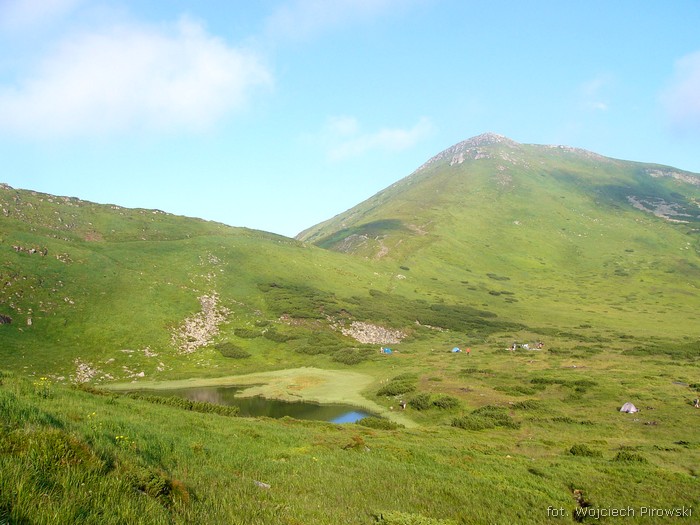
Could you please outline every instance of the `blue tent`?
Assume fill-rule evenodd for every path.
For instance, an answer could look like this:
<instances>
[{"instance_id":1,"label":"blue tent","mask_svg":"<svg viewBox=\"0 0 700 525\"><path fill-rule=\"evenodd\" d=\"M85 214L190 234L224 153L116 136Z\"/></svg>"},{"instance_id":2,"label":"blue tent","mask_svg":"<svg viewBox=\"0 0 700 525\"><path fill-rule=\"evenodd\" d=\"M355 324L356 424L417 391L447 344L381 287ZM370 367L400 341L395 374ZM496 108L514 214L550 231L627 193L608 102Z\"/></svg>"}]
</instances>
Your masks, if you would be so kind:
<instances>
[{"instance_id":1,"label":"blue tent","mask_svg":"<svg viewBox=\"0 0 700 525\"><path fill-rule=\"evenodd\" d=\"M455 346L452 350L452 353L457 353L461 352L460 348L456 347Z\"/></svg>"},{"instance_id":2,"label":"blue tent","mask_svg":"<svg viewBox=\"0 0 700 525\"><path fill-rule=\"evenodd\" d=\"M383 348L382 346L381 351L382 353L387 354L391 354L392 352L393 351L389 348Z\"/></svg>"}]
</instances>

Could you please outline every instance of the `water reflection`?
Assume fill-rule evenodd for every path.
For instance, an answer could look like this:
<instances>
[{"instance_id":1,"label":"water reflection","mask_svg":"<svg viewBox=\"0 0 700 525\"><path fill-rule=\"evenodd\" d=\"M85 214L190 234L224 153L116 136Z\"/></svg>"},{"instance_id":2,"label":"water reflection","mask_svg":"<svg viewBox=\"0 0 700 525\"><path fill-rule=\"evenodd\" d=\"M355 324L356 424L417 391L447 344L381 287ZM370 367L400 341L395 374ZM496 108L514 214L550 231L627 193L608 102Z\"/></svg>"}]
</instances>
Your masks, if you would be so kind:
<instances>
[{"instance_id":1,"label":"water reflection","mask_svg":"<svg viewBox=\"0 0 700 525\"><path fill-rule=\"evenodd\" d=\"M206 387L160 390L145 390L140 392L145 394L165 396L176 396L195 401L209 402L222 405L235 406L240 409L240 415L246 417L255 417L262 416L274 418L291 417L296 419L326 421L336 423L353 423L373 414L358 409L352 405L332 404L320 404L308 402L289 402L259 397L252 397L242 398L235 395L243 389L235 386L220 386L216 387Z\"/></svg>"}]
</instances>

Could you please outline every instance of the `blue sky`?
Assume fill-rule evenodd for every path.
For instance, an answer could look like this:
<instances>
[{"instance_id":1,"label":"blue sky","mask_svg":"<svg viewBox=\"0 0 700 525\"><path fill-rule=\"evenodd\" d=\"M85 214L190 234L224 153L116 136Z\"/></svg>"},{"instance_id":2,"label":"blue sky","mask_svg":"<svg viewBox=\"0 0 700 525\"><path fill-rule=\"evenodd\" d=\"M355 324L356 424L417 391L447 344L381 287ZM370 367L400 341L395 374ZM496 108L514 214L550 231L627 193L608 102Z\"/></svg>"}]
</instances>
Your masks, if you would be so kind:
<instances>
[{"instance_id":1,"label":"blue sky","mask_svg":"<svg viewBox=\"0 0 700 525\"><path fill-rule=\"evenodd\" d=\"M291 236L354 205L409 174L431 156L461 140L490 130L524 143L561 144L589 149L612 157L665 164L700 173L700 0L616 0L577 2L545 1L387 0L0 0L0 181L15 187L131 207L152 208Z\"/></svg>"}]
</instances>

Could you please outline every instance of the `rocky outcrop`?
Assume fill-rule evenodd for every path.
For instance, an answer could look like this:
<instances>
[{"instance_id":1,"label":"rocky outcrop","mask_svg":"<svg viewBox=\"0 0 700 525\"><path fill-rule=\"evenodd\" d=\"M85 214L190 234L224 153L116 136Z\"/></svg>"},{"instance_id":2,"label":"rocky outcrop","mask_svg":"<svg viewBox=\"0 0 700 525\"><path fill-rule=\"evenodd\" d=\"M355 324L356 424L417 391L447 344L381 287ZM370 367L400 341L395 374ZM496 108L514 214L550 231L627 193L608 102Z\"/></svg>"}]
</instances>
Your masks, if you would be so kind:
<instances>
[{"instance_id":1,"label":"rocky outcrop","mask_svg":"<svg viewBox=\"0 0 700 525\"><path fill-rule=\"evenodd\" d=\"M75 359L74 363L76 367L75 373L71 377L72 382L77 383L85 383L90 381L102 372L96 368L90 363L85 362L80 359Z\"/></svg>"},{"instance_id":2,"label":"rocky outcrop","mask_svg":"<svg viewBox=\"0 0 700 525\"><path fill-rule=\"evenodd\" d=\"M416 170L416 173L431 165L442 160L449 159L449 165L461 164L468 159L476 160L491 158L491 150L487 147L495 145L499 145L506 146L510 148L518 148L520 144L504 136L493 133L484 133L456 144L436 155L429 160Z\"/></svg>"},{"instance_id":3,"label":"rocky outcrop","mask_svg":"<svg viewBox=\"0 0 700 525\"><path fill-rule=\"evenodd\" d=\"M172 343L176 346L180 353L186 354L195 352L196 350L209 344L219 332L219 325L225 322L230 311L226 308L218 304L218 294L215 292L210 295L204 295L199 298L201 306L201 311L185 319L181 325L174 331L171 337Z\"/></svg>"},{"instance_id":4,"label":"rocky outcrop","mask_svg":"<svg viewBox=\"0 0 700 525\"><path fill-rule=\"evenodd\" d=\"M632 196L627 196L628 202L635 208L672 222L683 223L690 222L684 218L695 219L700 219L700 214L693 215L686 213L685 208L677 203L668 202L661 198L643 198Z\"/></svg>"},{"instance_id":5,"label":"rocky outcrop","mask_svg":"<svg viewBox=\"0 0 700 525\"><path fill-rule=\"evenodd\" d=\"M400 343L402 339L407 335L399 330L393 330L369 323L354 321L349 328L341 328L341 332L345 335L353 338L360 343L369 344L395 344Z\"/></svg>"},{"instance_id":6,"label":"rocky outcrop","mask_svg":"<svg viewBox=\"0 0 700 525\"><path fill-rule=\"evenodd\" d=\"M647 169L646 171L649 176L656 178L672 178L676 180L696 186L700 186L700 177L686 172L682 172L671 169L663 169Z\"/></svg>"}]
</instances>

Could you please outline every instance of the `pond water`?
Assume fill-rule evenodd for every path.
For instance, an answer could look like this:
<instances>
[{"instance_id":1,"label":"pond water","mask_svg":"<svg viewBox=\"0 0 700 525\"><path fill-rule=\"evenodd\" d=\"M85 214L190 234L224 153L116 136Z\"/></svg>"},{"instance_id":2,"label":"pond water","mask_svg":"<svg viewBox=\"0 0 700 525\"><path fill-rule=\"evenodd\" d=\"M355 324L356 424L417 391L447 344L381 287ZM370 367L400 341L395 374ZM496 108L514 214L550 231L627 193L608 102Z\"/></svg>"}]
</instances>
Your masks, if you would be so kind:
<instances>
[{"instance_id":1,"label":"pond water","mask_svg":"<svg viewBox=\"0 0 700 525\"><path fill-rule=\"evenodd\" d=\"M324 421L336 423L352 423L373 415L354 406L339 404L320 404L309 402L290 402L260 397L235 397L243 388L235 386L220 386L216 387L203 387L176 389L150 390L138 391L144 394L164 396L176 396L195 401L203 401L222 405L235 406L240 409L240 415L246 417L253 417L264 416L274 418L281 418L287 416L297 419Z\"/></svg>"}]
</instances>

